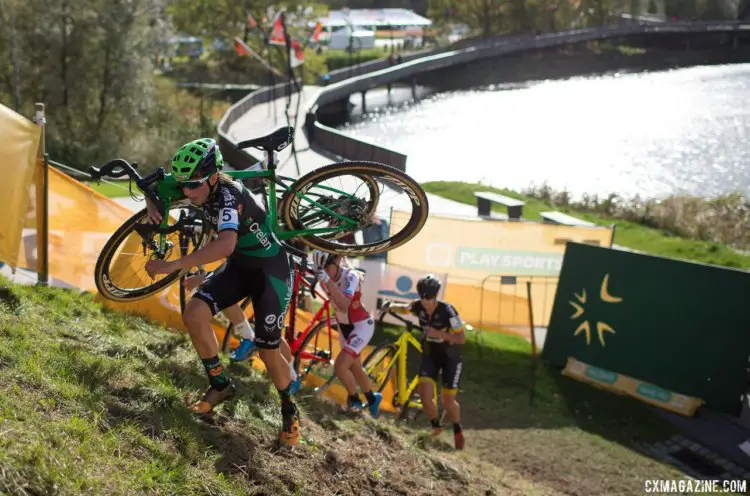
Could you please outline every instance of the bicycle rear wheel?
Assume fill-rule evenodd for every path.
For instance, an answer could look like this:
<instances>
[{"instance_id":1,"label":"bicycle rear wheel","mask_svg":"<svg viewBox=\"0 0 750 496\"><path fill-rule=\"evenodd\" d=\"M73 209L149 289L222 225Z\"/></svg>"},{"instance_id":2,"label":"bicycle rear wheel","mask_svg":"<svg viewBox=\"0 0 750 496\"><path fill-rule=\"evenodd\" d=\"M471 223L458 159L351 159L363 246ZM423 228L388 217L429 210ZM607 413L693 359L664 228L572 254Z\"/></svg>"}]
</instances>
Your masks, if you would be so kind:
<instances>
[{"instance_id":1,"label":"bicycle rear wheel","mask_svg":"<svg viewBox=\"0 0 750 496\"><path fill-rule=\"evenodd\" d=\"M112 301L130 302L146 298L169 286L181 276L186 270L175 271L168 274L159 274L152 280L145 271L145 264L154 257L155 241L151 235L145 234L148 230L147 211L143 209L132 216L120 226L105 244L97 260L95 271L95 284L101 294ZM165 260L172 261L180 258L180 236L183 229L179 229L167 235L167 245L168 249ZM193 251L205 246L207 239L206 233L200 232L197 243L193 245ZM171 218L176 217L174 208Z\"/></svg>"},{"instance_id":2,"label":"bicycle rear wheel","mask_svg":"<svg viewBox=\"0 0 750 496\"><path fill-rule=\"evenodd\" d=\"M419 383L416 383L407 400L400 408L398 419L399 421L412 422L422 413L423 408L421 398L419 392Z\"/></svg>"},{"instance_id":3,"label":"bicycle rear wheel","mask_svg":"<svg viewBox=\"0 0 750 496\"><path fill-rule=\"evenodd\" d=\"M300 235L300 241L312 247L340 255L353 256L372 255L386 252L404 244L417 235L427 220L429 208L426 194L416 181L397 169L384 164L374 162L354 161L328 165L317 169L299 178L283 196L279 214L289 230L332 229L328 232ZM366 241L364 230L379 224L383 221L389 222L388 233L374 241Z\"/></svg>"}]
</instances>

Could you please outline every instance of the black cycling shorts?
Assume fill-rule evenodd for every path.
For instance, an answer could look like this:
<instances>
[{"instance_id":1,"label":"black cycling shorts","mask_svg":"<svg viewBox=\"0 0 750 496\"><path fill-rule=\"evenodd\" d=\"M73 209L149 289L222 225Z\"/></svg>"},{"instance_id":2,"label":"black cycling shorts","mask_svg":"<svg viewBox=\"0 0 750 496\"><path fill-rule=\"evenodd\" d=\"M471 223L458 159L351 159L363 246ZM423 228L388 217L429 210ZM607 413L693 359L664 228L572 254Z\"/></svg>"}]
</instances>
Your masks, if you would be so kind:
<instances>
[{"instance_id":1,"label":"black cycling shorts","mask_svg":"<svg viewBox=\"0 0 750 496\"><path fill-rule=\"evenodd\" d=\"M438 380L438 374L442 375L442 384L443 392L456 394L459 385L462 368L462 360L459 354L437 353L423 353L419 372L419 376L431 379L436 385Z\"/></svg>"},{"instance_id":2,"label":"black cycling shorts","mask_svg":"<svg viewBox=\"0 0 750 496\"><path fill-rule=\"evenodd\" d=\"M232 256L220 267L206 278L192 297L206 302L214 315L250 296L253 307L255 324L255 343L258 348L275 349L279 347L286 314L292 293L292 281L288 257L283 253L266 260L262 268L245 266L239 259Z\"/></svg>"}]
</instances>

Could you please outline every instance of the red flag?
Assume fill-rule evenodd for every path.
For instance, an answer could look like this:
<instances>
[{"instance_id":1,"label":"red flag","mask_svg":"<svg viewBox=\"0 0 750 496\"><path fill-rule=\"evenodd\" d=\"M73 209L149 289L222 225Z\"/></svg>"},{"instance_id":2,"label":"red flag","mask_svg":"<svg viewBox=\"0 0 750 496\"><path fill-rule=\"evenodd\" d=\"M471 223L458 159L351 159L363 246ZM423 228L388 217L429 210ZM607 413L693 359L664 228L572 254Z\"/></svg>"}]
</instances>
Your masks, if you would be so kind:
<instances>
[{"instance_id":1,"label":"red flag","mask_svg":"<svg viewBox=\"0 0 750 496\"><path fill-rule=\"evenodd\" d=\"M240 56L249 56L253 58L262 64L264 68L271 72L280 77L284 77L282 73L273 67L254 50L238 37L234 37L234 43L235 49Z\"/></svg>"},{"instance_id":2,"label":"red flag","mask_svg":"<svg viewBox=\"0 0 750 496\"><path fill-rule=\"evenodd\" d=\"M300 65L304 63L304 50L300 43L296 40L292 40L291 44L292 50L290 54L291 65L293 68Z\"/></svg>"},{"instance_id":3,"label":"red flag","mask_svg":"<svg viewBox=\"0 0 750 496\"><path fill-rule=\"evenodd\" d=\"M286 39L284 35L283 25L282 24L281 15L278 15L274 23L269 42L270 44L286 46Z\"/></svg>"},{"instance_id":4,"label":"red flag","mask_svg":"<svg viewBox=\"0 0 750 496\"><path fill-rule=\"evenodd\" d=\"M250 53L248 48L249 48L243 41L235 37L234 42L234 47L236 51L239 56L246 56Z\"/></svg>"},{"instance_id":5,"label":"red flag","mask_svg":"<svg viewBox=\"0 0 750 496\"><path fill-rule=\"evenodd\" d=\"M247 18L250 29L255 29L258 25L257 21L255 19L252 15L253 14L248 14Z\"/></svg>"},{"instance_id":6,"label":"red flag","mask_svg":"<svg viewBox=\"0 0 750 496\"><path fill-rule=\"evenodd\" d=\"M313 33L311 37L311 40L316 43L320 42L319 41L320 34L322 31L323 25L319 22L318 22L315 27Z\"/></svg>"}]
</instances>

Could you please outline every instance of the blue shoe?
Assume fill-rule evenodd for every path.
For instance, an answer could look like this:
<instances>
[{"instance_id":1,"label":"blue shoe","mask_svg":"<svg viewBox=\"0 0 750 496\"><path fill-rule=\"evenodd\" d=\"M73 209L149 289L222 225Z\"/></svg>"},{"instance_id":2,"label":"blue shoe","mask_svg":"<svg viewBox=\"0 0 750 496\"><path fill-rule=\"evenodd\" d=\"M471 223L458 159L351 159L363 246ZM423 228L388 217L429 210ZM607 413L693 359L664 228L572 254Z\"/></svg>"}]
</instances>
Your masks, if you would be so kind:
<instances>
[{"instance_id":1,"label":"blue shoe","mask_svg":"<svg viewBox=\"0 0 750 496\"><path fill-rule=\"evenodd\" d=\"M348 401L347 410L348 413L360 414L364 408L364 406L361 401L358 401L354 402Z\"/></svg>"},{"instance_id":2,"label":"blue shoe","mask_svg":"<svg viewBox=\"0 0 750 496\"><path fill-rule=\"evenodd\" d=\"M239 362L246 361L249 357L249 356L256 347L253 341L249 339L243 338L240 343L240 344L230 356L230 359L235 362Z\"/></svg>"},{"instance_id":3,"label":"blue shoe","mask_svg":"<svg viewBox=\"0 0 750 496\"><path fill-rule=\"evenodd\" d=\"M298 377L290 383L289 387L289 391L291 395L295 395L299 389L301 385L301 378Z\"/></svg>"},{"instance_id":4,"label":"blue shoe","mask_svg":"<svg viewBox=\"0 0 750 496\"><path fill-rule=\"evenodd\" d=\"M373 404L369 406L369 411L373 418L377 418L379 415L379 407L382 400L382 393L378 392L373 393L375 400Z\"/></svg>"}]
</instances>

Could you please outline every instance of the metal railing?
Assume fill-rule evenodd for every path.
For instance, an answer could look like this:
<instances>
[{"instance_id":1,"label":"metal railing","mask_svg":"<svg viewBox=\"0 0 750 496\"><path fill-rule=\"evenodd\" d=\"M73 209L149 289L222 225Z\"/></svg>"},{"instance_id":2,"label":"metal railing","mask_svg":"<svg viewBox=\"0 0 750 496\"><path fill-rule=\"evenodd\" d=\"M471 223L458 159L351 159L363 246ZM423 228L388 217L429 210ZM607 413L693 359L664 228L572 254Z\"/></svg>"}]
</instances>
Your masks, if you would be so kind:
<instances>
[{"instance_id":1,"label":"metal railing","mask_svg":"<svg viewBox=\"0 0 750 496\"><path fill-rule=\"evenodd\" d=\"M361 139L353 138L337 131L316 121L314 130L312 134L312 141L318 146L345 159L371 161L387 164L404 172L406 171L406 155Z\"/></svg>"},{"instance_id":2,"label":"metal railing","mask_svg":"<svg viewBox=\"0 0 750 496\"><path fill-rule=\"evenodd\" d=\"M482 279L479 310L479 329L486 325L509 327L519 326L527 328L529 321L529 306L527 294L527 282L531 283L533 298L533 321L535 326L546 327L551 316L551 306L554 301L559 276L533 275L509 275L493 274ZM497 285L497 290L487 285L494 281Z\"/></svg>"},{"instance_id":3,"label":"metal railing","mask_svg":"<svg viewBox=\"0 0 750 496\"><path fill-rule=\"evenodd\" d=\"M231 106L223 116L218 125L218 143L224 157L235 169L245 169L261 161L249 153L236 147L236 143L227 135L230 127L252 108L257 105L264 104L289 93L296 93L301 84L297 85L290 82L286 82L264 87L249 94Z\"/></svg>"}]
</instances>

